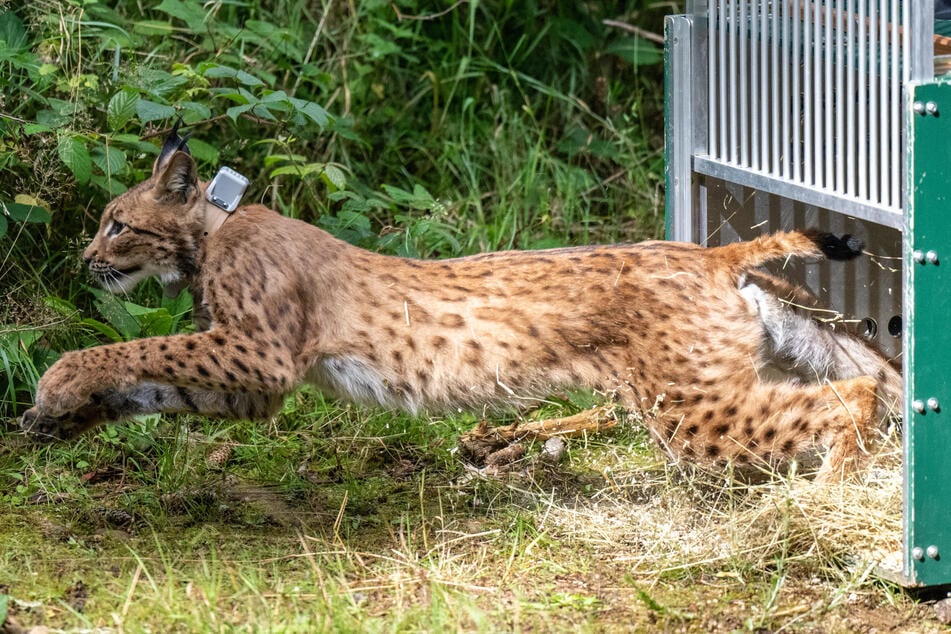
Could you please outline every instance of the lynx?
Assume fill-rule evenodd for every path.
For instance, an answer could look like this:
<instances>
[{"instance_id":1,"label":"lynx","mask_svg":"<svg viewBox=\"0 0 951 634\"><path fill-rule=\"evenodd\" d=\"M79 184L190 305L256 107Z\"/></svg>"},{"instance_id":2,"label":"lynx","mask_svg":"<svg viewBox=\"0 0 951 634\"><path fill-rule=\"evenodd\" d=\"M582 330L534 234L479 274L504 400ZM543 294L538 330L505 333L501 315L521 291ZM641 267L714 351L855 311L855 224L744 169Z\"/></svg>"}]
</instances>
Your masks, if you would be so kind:
<instances>
[{"instance_id":1,"label":"lynx","mask_svg":"<svg viewBox=\"0 0 951 634\"><path fill-rule=\"evenodd\" d=\"M97 234L83 255L95 280L111 292L126 292L148 276L157 276L172 290L186 286L195 297L197 332L110 344L65 354L40 379L34 407L23 415L22 428L40 438L68 439L98 424L153 412L192 412L212 416L255 419L273 415L294 387L306 382L351 401L412 412L519 405L566 387L590 388L615 397L623 406L642 413L651 434L672 456L710 463L780 462L810 448L827 448L819 479L835 479L855 469L865 456L864 444L877 433L882 398L894 402L900 393L900 375L862 341L825 329L785 304L782 280L754 272L763 263L790 257L854 258L862 252L858 240L812 231L778 233L718 248L659 241L635 244L489 253L455 259L428 261L387 256L356 248L307 223L288 218L258 204L246 205L229 214L209 202L186 143L173 131L155 164L150 178L107 204Z\"/></svg>"}]
</instances>

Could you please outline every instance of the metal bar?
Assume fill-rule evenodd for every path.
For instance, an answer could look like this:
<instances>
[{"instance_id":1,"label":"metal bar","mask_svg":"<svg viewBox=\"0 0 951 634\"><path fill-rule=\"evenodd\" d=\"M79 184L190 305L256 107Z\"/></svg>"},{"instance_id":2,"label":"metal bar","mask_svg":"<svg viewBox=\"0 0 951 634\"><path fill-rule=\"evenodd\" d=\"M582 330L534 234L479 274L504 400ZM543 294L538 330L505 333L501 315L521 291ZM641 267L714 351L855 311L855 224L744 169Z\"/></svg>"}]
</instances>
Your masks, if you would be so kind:
<instances>
[{"instance_id":1,"label":"metal bar","mask_svg":"<svg viewBox=\"0 0 951 634\"><path fill-rule=\"evenodd\" d=\"M736 13L737 9L736 0L729 0L728 9L728 49L729 71L728 81L730 86L729 97L729 160L733 163L738 163L738 110L737 87L737 18Z\"/></svg>"},{"instance_id":2,"label":"metal bar","mask_svg":"<svg viewBox=\"0 0 951 634\"><path fill-rule=\"evenodd\" d=\"M768 53L769 49L768 14L767 7L763 5L760 15L760 30L761 34L759 59L761 60L760 71L760 83L759 87L761 122L760 135L761 143L760 170L769 172L769 141L771 128L769 116L769 87L770 67Z\"/></svg>"},{"instance_id":3,"label":"metal bar","mask_svg":"<svg viewBox=\"0 0 951 634\"><path fill-rule=\"evenodd\" d=\"M889 12L889 2L895 0L880 0L880 45L879 54L881 99L880 104L880 147L881 159L879 180L880 184L879 200L885 205L888 201L889 180L888 168L890 164L890 120L889 92L891 88L889 70L890 66L888 18Z\"/></svg>"},{"instance_id":4,"label":"metal bar","mask_svg":"<svg viewBox=\"0 0 951 634\"><path fill-rule=\"evenodd\" d=\"M782 142L781 171L782 176L787 179L791 177L789 150L789 142L791 130L790 111L789 105L791 100L790 87L790 55L791 51L790 30L790 10L788 4L781 3L785 10L781 11L782 15L782 29L781 42L782 58L781 62L782 100L782 111L781 124L782 134L781 138Z\"/></svg>"},{"instance_id":5,"label":"metal bar","mask_svg":"<svg viewBox=\"0 0 951 634\"><path fill-rule=\"evenodd\" d=\"M824 98L824 132L825 136L824 149L824 158L825 170L823 186L831 190L834 186L834 140L833 115L834 111L833 62L830 44L833 40L833 22L832 3L828 1L825 5L825 30L823 48L825 49L824 66L825 93Z\"/></svg>"},{"instance_id":6,"label":"metal bar","mask_svg":"<svg viewBox=\"0 0 951 634\"><path fill-rule=\"evenodd\" d=\"M890 73L891 77L891 82L889 99L891 135L890 144L890 172L891 176L888 189L888 204L892 206L900 204L901 154L901 117L900 102L903 85L901 80L902 52L901 41L903 37L897 28L893 25L890 35L891 65ZM895 25L900 25L899 0L892 0L891 11L891 23Z\"/></svg>"},{"instance_id":7,"label":"metal bar","mask_svg":"<svg viewBox=\"0 0 951 634\"><path fill-rule=\"evenodd\" d=\"M812 21L812 5L807 4L802 13L802 102L803 106L802 119L802 127L804 136L802 152L803 171L802 176L796 180L806 183L815 183L815 160L813 150L818 153L819 136L816 132L813 122L813 116L816 111L816 101L820 93L814 81L813 62L819 65L818 46L812 46L813 35L818 44L819 20Z\"/></svg>"},{"instance_id":8,"label":"metal bar","mask_svg":"<svg viewBox=\"0 0 951 634\"><path fill-rule=\"evenodd\" d=\"M712 156L717 156L718 127L716 123L718 119L718 103L716 85L717 78L716 67L716 34L718 30L716 7L716 0L707 0L707 47L708 51L707 66L708 101L709 107L707 122L707 153Z\"/></svg>"},{"instance_id":9,"label":"metal bar","mask_svg":"<svg viewBox=\"0 0 951 634\"><path fill-rule=\"evenodd\" d=\"M747 6L748 0L740 0L739 7L739 17L736 27L738 43L734 54L739 55L739 75L733 79L737 80L739 92L739 160L742 165L750 167L749 147L749 122L750 118L749 105L749 95L750 79L748 73L748 48L749 44L747 17Z\"/></svg>"},{"instance_id":10,"label":"metal bar","mask_svg":"<svg viewBox=\"0 0 951 634\"><path fill-rule=\"evenodd\" d=\"M774 8L772 15L771 50L771 58L772 78L771 82L772 106L772 123L771 138L772 160L769 173L777 176L781 174L780 165L780 130L779 126L780 120L780 82L781 78L779 70L780 60L779 34L780 30L780 11Z\"/></svg>"},{"instance_id":11,"label":"metal bar","mask_svg":"<svg viewBox=\"0 0 951 634\"><path fill-rule=\"evenodd\" d=\"M693 19L682 16L668 16L665 20L665 91L666 187L668 194L666 201L667 238L682 241L695 241L698 236L692 218L694 205L692 181L692 158L694 151L692 139L693 125L693 93L692 86L693 66L691 52Z\"/></svg>"},{"instance_id":12,"label":"metal bar","mask_svg":"<svg viewBox=\"0 0 951 634\"><path fill-rule=\"evenodd\" d=\"M868 84L867 69L868 51L866 45L868 30L868 26L866 6L867 0L856 0L859 7L858 18L858 75L857 79L858 87L858 95L850 91L850 102L857 102L858 108L858 141L859 145L856 149L858 168L858 187L853 193L864 199L868 199L868 156L869 152L867 148L868 136Z\"/></svg>"},{"instance_id":13,"label":"metal bar","mask_svg":"<svg viewBox=\"0 0 951 634\"><path fill-rule=\"evenodd\" d=\"M800 67L801 43L801 0L792 0L792 30L791 34L792 52L791 72L792 80L790 106L792 110L791 120L792 124L792 150L791 155L793 180L802 182L802 174L801 137L802 133L801 114L802 105L801 96L801 72Z\"/></svg>"},{"instance_id":14,"label":"metal bar","mask_svg":"<svg viewBox=\"0 0 951 634\"><path fill-rule=\"evenodd\" d=\"M760 3L753 2L750 7L749 26L750 31L749 42L749 57L750 61L749 78L749 89L748 93L750 98L749 111L750 147L749 166L753 169L760 170L760 122L759 93L761 88L760 79L760 59L758 55L758 51L760 36L759 23Z\"/></svg>"},{"instance_id":15,"label":"metal bar","mask_svg":"<svg viewBox=\"0 0 951 634\"><path fill-rule=\"evenodd\" d=\"M874 202L880 201L880 145L879 140L884 126L879 117L879 101L885 90L879 90L878 60L881 56L878 37L879 30L886 23L879 19L878 11L875 6L875 0L871 0L869 4L869 20L868 31L870 52L868 82L869 93L868 97L869 109L868 117L870 126L868 155L869 159L869 199ZM884 0L878 0L880 6Z\"/></svg>"},{"instance_id":16,"label":"metal bar","mask_svg":"<svg viewBox=\"0 0 951 634\"><path fill-rule=\"evenodd\" d=\"M848 28L843 28L843 12L841 8L836 12L835 35L835 98L838 103L835 109L835 137L833 141L835 157L835 191L842 193L851 193L849 185L845 181L846 165L852 166L851 154L854 147L854 138L847 139L845 123L846 109L841 102L845 94L846 73L848 69L848 79L852 81L854 70L854 52L853 48L854 36L854 26L851 17L851 6L846 10L845 17ZM845 54L845 39L846 29L849 35L849 46L848 55ZM852 120L850 116L849 132L852 133ZM852 99L846 99L846 103L850 105L854 103ZM850 88L847 94L852 95L854 91Z\"/></svg>"},{"instance_id":17,"label":"metal bar","mask_svg":"<svg viewBox=\"0 0 951 634\"><path fill-rule=\"evenodd\" d=\"M845 117L848 122L845 138L845 188L843 192L848 196L855 195L855 175L856 153L857 149L855 143L855 109L856 105L855 92L855 20L849 15L846 31L845 71L846 93L849 97L846 103Z\"/></svg>"},{"instance_id":18,"label":"metal bar","mask_svg":"<svg viewBox=\"0 0 951 634\"><path fill-rule=\"evenodd\" d=\"M726 0L719 0L718 7L718 25L716 30L718 43L718 69L719 91L718 95L719 107L719 146L713 155L717 157L725 157L727 144L726 136L727 132L727 88L726 83L727 79L726 66Z\"/></svg>"},{"instance_id":19,"label":"metal bar","mask_svg":"<svg viewBox=\"0 0 951 634\"><path fill-rule=\"evenodd\" d=\"M822 107L822 54L821 6L817 1L810 4L814 12L813 29L813 85L812 124L814 149L812 170L813 174L811 184L817 187L821 186L822 178L822 172L821 168L824 139L821 117Z\"/></svg>"},{"instance_id":20,"label":"metal bar","mask_svg":"<svg viewBox=\"0 0 951 634\"><path fill-rule=\"evenodd\" d=\"M764 191L826 209L834 210L842 214L894 228L901 228L903 221L901 208L891 208L880 205L874 205L856 198L849 198L810 186L792 182L779 176L753 172L727 163L714 160L708 157L695 156L693 166L694 172L755 188Z\"/></svg>"}]
</instances>

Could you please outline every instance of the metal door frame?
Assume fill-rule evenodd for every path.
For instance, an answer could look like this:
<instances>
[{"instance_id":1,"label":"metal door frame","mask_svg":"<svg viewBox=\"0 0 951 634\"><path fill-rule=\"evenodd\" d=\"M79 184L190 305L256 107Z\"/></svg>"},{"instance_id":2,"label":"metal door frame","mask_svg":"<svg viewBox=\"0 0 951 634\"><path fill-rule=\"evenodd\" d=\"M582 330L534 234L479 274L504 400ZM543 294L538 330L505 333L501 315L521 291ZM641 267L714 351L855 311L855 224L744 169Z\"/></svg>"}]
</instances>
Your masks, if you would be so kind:
<instances>
[{"instance_id":1,"label":"metal door frame","mask_svg":"<svg viewBox=\"0 0 951 634\"><path fill-rule=\"evenodd\" d=\"M944 419L951 410L951 329L944 321L945 297L951 288L951 224L947 212L951 196L951 84L933 79L934 0L851 0L843 7L843 0L688 0L686 14L666 18L666 230L668 239L706 244L708 220L703 184L709 177L826 210L843 222L888 227L901 232L901 298L904 392L903 455L904 459L903 566L899 580L910 587L951 584L951 461L944 453L951 448L951 426ZM780 60L793 70L776 77L763 67ZM877 129L861 112L864 103L882 123ZM868 143L851 127L857 121L869 135ZM773 138L752 140L758 130ZM821 113L820 130L809 127ZM804 160L810 156L822 163L821 168Z\"/></svg>"}]
</instances>

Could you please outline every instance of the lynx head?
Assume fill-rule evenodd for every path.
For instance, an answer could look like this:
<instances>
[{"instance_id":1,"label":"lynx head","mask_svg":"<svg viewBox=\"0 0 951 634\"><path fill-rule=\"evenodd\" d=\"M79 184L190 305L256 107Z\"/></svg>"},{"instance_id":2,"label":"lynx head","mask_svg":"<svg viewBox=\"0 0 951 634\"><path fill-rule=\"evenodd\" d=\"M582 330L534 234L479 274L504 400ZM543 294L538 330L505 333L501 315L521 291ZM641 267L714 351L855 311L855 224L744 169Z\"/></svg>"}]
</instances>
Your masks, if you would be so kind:
<instances>
[{"instance_id":1,"label":"lynx head","mask_svg":"<svg viewBox=\"0 0 951 634\"><path fill-rule=\"evenodd\" d=\"M139 282L151 276L159 277L167 284L185 280L197 273L196 256L202 233L202 220L200 216L201 185L198 180L195 162L188 151L186 140L178 135L179 120L169 135L155 164L150 178L112 200L103 212L97 234L84 252L83 257L97 283L111 292L128 292Z\"/></svg>"}]
</instances>

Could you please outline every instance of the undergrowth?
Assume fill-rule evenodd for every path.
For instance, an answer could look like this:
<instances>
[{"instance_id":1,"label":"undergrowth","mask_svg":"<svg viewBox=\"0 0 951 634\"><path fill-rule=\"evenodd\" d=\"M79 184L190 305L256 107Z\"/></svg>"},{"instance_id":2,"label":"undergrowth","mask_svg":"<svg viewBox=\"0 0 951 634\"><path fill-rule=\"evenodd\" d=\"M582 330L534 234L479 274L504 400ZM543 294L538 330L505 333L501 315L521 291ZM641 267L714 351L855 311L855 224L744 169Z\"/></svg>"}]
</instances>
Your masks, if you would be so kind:
<instances>
[{"instance_id":1,"label":"undergrowth","mask_svg":"<svg viewBox=\"0 0 951 634\"><path fill-rule=\"evenodd\" d=\"M662 112L660 48L638 33L660 33L663 13L675 7L671 2L611 2L586 5L553 1L427 3L369 0L354 2L287 0L265 4L168 0L156 4L40 1L20 4L0 2L0 303L0 415L16 415L28 404L36 379L60 351L129 335L113 321L139 319L144 313L128 305L102 314L101 301L89 288L78 256L95 229L101 208L113 196L147 177L163 136L179 115L192 133L190 146L206 179L221 165L231 166L251 178L250 198L317 225L361 247L409 256L446 257L486 250L639 239L656 236L662 222ZM132 303L156 308L154 286L128 298Z\"/></svg>"},{"instance_id":2,"label":"undergrowth","mask_svg":"<svg viewBox=\"0 0 951 634\"><path fill-rule=\"evenodd\" d=\"M275 419L254 425L186 417L145 417L100 429L69 445L29 446L16 431L16 416L30 404L37 379L62 351L116 340L189 331L189 297L168 301L154 283L118 299L90 289L79 256L109 198L147 177L164 133L180 115L193 134L190 145L205 177L227 164L251 178L250 197L368 249L410 256L445 257L492 249L530 248L658 237L663 199L661 53L653 39L674 2L471 1L427 3L411 0L115 3L0 0L0 625L46 625L68 631L355 631L854 631L872 621L885 630L922 617L919 607L874 577L847 536L861 534L874 561L897 550L900 494L892 461L876 480L817 493L799 478L776 476L763 485L740 485L665 463L641 427L627 421L610 433L571 440L560 460L545 460L538 442L507 470L492 472L467 466L457 451L457 437L478 423L478 417L417 418L341 405L307 390L293 396ZM571 394L533 415L558 416L591 405L589 396Z\"/></svg>"}]
</instances>

